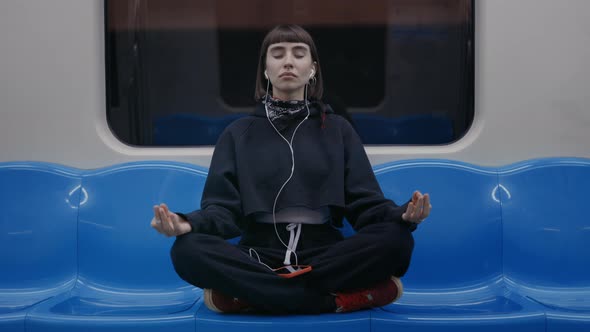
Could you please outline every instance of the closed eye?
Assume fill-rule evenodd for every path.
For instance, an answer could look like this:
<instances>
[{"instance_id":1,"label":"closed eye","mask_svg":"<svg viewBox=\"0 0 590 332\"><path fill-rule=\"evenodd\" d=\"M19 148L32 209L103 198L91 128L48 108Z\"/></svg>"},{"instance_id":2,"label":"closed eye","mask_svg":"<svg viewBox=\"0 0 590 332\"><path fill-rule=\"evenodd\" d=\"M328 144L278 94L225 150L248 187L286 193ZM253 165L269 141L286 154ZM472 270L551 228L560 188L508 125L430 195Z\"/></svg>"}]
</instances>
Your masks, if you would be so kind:
<instances>
[{"instance_id":1,"label":"closed eye","mask_svg":"<svg viewBox=\"0 0 590 332\"><path fill-rule=\"evenodd\" d=\"M284 52L271 52L271 56L276 59L279 59L283 57L284 56Z\"/></svg>"}]
</instances>

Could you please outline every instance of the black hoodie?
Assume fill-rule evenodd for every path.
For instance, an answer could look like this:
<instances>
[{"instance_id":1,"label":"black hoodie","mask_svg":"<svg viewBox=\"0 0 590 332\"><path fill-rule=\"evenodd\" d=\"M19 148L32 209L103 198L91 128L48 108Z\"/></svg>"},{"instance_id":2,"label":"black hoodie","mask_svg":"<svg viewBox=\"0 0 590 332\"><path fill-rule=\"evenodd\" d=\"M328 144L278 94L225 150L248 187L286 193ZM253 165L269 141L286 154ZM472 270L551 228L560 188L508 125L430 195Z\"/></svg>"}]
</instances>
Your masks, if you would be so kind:
<instances>
[{"instance_id":1,"label":"black hoodie","mask_svg":"<svg viewBox=\"0 0 590 332\"><path fill-rule=\"evenodd\" d=\"M383 195L359 137L346 119L333 113L329 107L322 111L319 103L311 103L309 108L311 116L298 128L293 143L295 164L293 177L283 190L277 202L276 212L286 207L300 206L315 209L325 206L330 206L333 226L341 226L344 216L357 231L367 224L386 222L404 222L401 217L408 204L400 207ZM247 236L251 245L257 239L256 234L247 234L260 230L259 223L253 221L252 215L257 212L272 213L273 203L279 189L290 175L292 163L289 146L278 134L268 121L264 107L261 103L252 115L237 120L228 126L221 135L216 145L201 201L201 209L181 216L191 223L192 231L230 238L241 235ZM290 141L294 128L303 120L299 119L281 133ZM321 112L325 111L323 129ZM267 242L260 238L260 245ZM263 227L274 227L265 223ZM251 228L253 223L259 224Z\"/></svg>"}]
</instances>

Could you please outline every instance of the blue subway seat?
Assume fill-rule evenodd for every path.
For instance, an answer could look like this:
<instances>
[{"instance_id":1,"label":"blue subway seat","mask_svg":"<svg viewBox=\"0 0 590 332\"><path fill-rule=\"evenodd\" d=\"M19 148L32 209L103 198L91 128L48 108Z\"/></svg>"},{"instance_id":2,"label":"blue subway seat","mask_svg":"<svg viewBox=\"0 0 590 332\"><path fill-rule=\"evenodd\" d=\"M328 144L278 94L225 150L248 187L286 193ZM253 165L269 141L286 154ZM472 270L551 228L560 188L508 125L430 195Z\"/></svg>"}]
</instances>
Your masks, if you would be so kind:
<instances>
[{"instance_id":1,"label":"blue subway seat","mask_svg":"<svg viewBox=\"0 0 590 332\"><path fill-rule=\"evenodd\" d=\"M417 188L432 195L432 215L414 233L416 245L409 271L403 279L406 292L398 302L373 311L372 331L438 331L442 328L449 331L496 331L500 329L507 331L544 331L545 322L543 309L536 303L510 292L503 282L502 265L502 231L501 208L499 200L494 194L497 183L497 174L495 170L452 161L436 160L417 160L392 163L381 166L375 172L386 196L403 204Z\"/></svg>"},{"instance_id":2,"label":"blue subway seat","mask_svg":"<svg viewBox=\"0 0 590 332\"><path fill-rule=\"evenodd\" d=\"M69 290L73 287L76 277L76 231L81 178L76 170L52 164L28 162L0 163L0 198L3 208L0 217L0 332L18 332L25 331L25 318L28 310L35 305Z\"/></svg>"},{"instance_id":3,"label":"blue subway seat","mask_svg":"<svg viewBox=\"0 0 590 332\"><path fill-rule=\"evenodd\" d=\"M504 271L506 279L513 290L544 305L547 316L547 332L558 332L590 331L590 220L587 209L588 193L590 186L590 161L576 158L563 158L559 159L542 159L514 164L500 170L499 175L504 231Z\"/></svg>"},{"instance_id":4,"label":"blue subway seat","mask_svg":"<svg viewBox=\"0 0 590 332\"><path fill-rule=\"evenodd\" d=\"M0 199L8 204L0 219L0 331L58 331L88 330L93 331L170 331L253 330L436 331L590 331L589 226L584 207L585 191L590 185L590 160L577 158L548 158L528 161L497 168L487 168L449 160L408 160L377 166L374 171L386 195L402 205L416 188L433 195L433 214L414 233L416 245L410 270L403 279L405 292L400 301L382 308L347 314L327 314L315 316L274 316L222 315L211 312L203 304L202 291L178 279L170 261L169 252L173 239L161 236L149 227L152 205L165 201L173 211L188 211L198 208L207 170L197 166L167 161L148 161L116 165L95 170L79 170L40 162L0 163Z\"/></svg>"},{"instance_id":5,"label":"blue subway seat","mask_svg":"<svg viewBox=\"0 0 590 332\"><path fill-rule=\"evenodd\" d=\"M303 315L295 316L291 315L283 316L257 315L219 314L211 311L204 305L202 305L196 315L196 331L222 331L227 332L238 331L243 332L266 331L295 332L307 331L309 332L314 331L323 332L327 331L348 332L367 332L371 331L371 311L362 311L345 314L339 314Z\"/></svg>"},{"instance_id":6,"label":"blue subway seat","mask_svg":"<svg viewBox=\"0 0 590 332\"><path fill-rule=\"evenodd\" d=\"M27 321L27 331L97 331L101 330L118 331L140 330L145 331L194 331L194 316L202 291L186 283L177 276L171 264L169 253L174 238L165 238L150 227L149 223L153 216L152 206L165 201L171 209L183 211L198 208L207 170L184 164L169 162L143 162L118 165L85 173L82 179L83 197L80 201L78 235L78 278L74 288L69 294L41 303L30 312Z\"/></svg>"}]
</instances>

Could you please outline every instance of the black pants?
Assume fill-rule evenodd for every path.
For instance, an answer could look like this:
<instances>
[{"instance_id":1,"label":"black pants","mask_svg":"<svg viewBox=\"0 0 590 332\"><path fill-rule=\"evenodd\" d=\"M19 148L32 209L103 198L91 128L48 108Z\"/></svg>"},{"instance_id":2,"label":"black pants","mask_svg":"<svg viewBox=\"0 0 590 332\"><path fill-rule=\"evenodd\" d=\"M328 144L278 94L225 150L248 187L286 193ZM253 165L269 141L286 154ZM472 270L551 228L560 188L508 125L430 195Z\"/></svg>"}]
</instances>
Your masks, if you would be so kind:
<instances>
[{"instance_id":1,"label":"black pants","mask_svg":"<svg viewBox=\"0 0 590 332\"><path fill-rule=\"evenodd\" d=\"M405 274L409 266L414 243L412 235L407 225L392 222L368 225L351 237L331 243L318 246L307 246L297 250L298 263L312 266L311 272L290 279L282 278L257 261L256 255L252 258L249 253L250 248L254 249L259 255L262 262L274 268L282 266L285 255L285 248L254 247L244 244L232 245L220 237L204 234L190 233L177 237L171 251L172 262L176 271L181 278L197 287L215 289L227 295L239 298L261 310L273 313L318 313L326 311L326 301L333 292L371 286L393 275L399 277ZM303 225L302 234L311 231L305 227L317 225Z\"/></svg>"}]
</instances>

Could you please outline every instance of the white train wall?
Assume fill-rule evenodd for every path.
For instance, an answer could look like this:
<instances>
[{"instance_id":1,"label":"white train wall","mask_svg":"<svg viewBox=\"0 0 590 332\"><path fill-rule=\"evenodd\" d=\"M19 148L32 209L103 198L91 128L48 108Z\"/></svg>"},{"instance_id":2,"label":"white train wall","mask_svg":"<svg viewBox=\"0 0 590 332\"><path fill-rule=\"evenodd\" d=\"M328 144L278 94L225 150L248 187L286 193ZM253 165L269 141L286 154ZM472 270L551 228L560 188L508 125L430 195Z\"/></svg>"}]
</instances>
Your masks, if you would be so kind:
<instances>
[{"instance_id":1,"label":"white train wall","mask_svg":"<svg viewBox=\"0 0 590 332\"><path fill-rule=\"evenodd\" d=\"M447 146L371 146L366 149L373 164L408 158L441 158L458 160L483 165L502 165L526 159L551 156L590 157L590 0L476 0L475 5L475 113L473 125L462 139ZM52 162L80 168L94 168L123 162L148 159L173 160L208 166L213 147L169 148L143 148L129 146L119 141L110 131L106 118L104 4L101 0L62 0L42 1L2 0L0 4L0 161L30 160Z\"/></svg>"}]
</instances>

